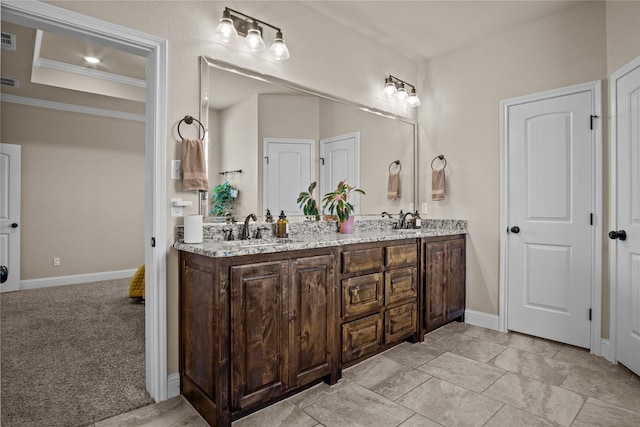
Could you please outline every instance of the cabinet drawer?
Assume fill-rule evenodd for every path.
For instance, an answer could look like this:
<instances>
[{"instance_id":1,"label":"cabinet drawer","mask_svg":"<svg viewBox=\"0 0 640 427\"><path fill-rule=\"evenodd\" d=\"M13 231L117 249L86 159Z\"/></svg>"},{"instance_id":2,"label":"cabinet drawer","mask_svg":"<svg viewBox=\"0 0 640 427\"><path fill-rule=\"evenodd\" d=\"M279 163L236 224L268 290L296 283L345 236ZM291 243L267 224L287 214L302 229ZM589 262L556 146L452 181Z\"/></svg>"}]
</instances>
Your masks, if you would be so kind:
<instances>
[{"instance_id":1,"label":"cabinet drawer","mask_svg":"<svg viewBox=\"0 0 640 427\"><path fill-rule=\"evenodd\" d=\"M354 273L375 270L381 268L383 259L382 254L382 248L374 248L370 249L366 249L342 252L342 273Z\"/></svg>"},{"instance_id":2,"label":"cabinet drawer","mask_svg":"<svg viewBox=\"0 0 640 427\"><path fill-rule=\"evenodd\" d=\"M342 280L342 315L344 319L360 316L377 312L383 305L383 282L381 273L366 275Z\"/></svg>"},{"instance_id":3,"label":"cabinet drawer","mask_svg":"<svg viewBox=\"0 0 640 427\"><path fill-rule=\"evenodd\" d=\"M411 303L390 309L385 312L385 324L386 344L399 341L415 333L417 329L417 307L416 303Z\"/></svg>"},{"instance_id":4,"label":"cabinet drawer","mask_svg":"<svg viewBox=\"0 0 640 427\"><path fill-rule=\"evenodd\" d=\"M409 267L405 268L397 269L385 272L385 301L387 305L390 305L403 300L412 299L416 298L417 294L417 268L413 267Z\"/></svg>"},{"instance_id":5,"label":"cabinet drawer","mask_svg":"<svg viewBox=\"0 0 640 427\"><path fill-rule=\"evenodd\" d=\"M418 256L417 251L417 244L406 244L408 245L389 246L384 248L385 250L385 267L390 267L401 266L409 264L417 265Z\"/></svg>"},{"instance_id":6,"label":"cabinet drawer","mask_svg":"<svg viewBox=\"0 0 640 427\"><path fill-rule=\"evenodd\" d=\"M381 314L376 314L365 318L346 323L342 325L342 362L345 363L367 354L374 353L382 346L383 338L383 327Z\"/></svg>"}]
</instances>

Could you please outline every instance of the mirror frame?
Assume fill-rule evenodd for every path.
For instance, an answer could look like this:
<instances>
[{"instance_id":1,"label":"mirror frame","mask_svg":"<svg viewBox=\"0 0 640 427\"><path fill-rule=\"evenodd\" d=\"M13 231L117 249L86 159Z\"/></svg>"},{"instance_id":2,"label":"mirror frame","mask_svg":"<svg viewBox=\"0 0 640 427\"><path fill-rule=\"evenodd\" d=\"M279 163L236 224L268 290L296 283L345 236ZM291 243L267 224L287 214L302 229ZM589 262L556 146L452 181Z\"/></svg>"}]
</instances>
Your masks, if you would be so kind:
<instances>
[{"instance_id":1,"label":"mirror frame","mask_svg":"<svg viewBox=\"0 0 640 427\"><path fill-rule=\"evenodd\" d=\"M418 124L417 120L348 100L315 90L272 75L247 69L225 61L214 59L201 55L200 60L200 106L199 117L208 132L209 126L208 115L209 101L209 86L210 72L212 68L242 75L254 79L291 89L356 108L360 110L387 118L397 120L413 126L413 169L414 173L413 180L413 200L408 202L414 204L414 209L419 210L419 190L418 183L419 179L418 160ZM373 215L375 214L360 214L360 216Z\"/></svg>"}]
</instances>

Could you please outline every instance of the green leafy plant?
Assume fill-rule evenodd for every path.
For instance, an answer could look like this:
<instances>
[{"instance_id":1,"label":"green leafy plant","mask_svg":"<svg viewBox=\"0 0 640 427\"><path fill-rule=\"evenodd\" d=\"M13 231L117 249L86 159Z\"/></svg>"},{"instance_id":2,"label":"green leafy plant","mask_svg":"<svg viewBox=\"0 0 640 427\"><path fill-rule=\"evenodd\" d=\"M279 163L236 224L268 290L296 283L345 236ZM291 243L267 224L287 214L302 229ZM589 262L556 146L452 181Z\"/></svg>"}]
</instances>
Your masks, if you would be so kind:
<instances>
[{"instance_id":1,"label":"green leafy plant","mask_svg":"<svg viewBox=\"0 0 640 427\"><path fill-rule=\"evenodd\" d=\"M316 222L320 220L320 214L317 203L313 196L313 192L317 184L315 180L309 185L307 192L300 192L296 202L300 204L299 205L303 210L304 215L311 217L315 217Z\"/></svg>"},{"instance_id":2,"label":"green leafy plant","mask_svg":"<svg viewBox=\"0 0 640 427\"><path fill-rule=\"evenodd\" d=\"M352 191L365 195L365 192L361 189L356 188L346 183L344 179L338 183L336 190L325 194L322 199L323 208L328 210L332 214L336 214L341 223L347 219L354 210L354 206L348 201Z\"/></svg>"},{"instance_id":3,"label":"green leafy plant","mask_svg":"<svg viewBox=\"0 0 640 427\"><path fill-rule=\"evenodd\" d=\"M210 215L219 216L224 216L233 213L233 204L236 200L233 196L233 189L228 181L216 186L212 189L211 208Z\"/></svg>"}]
</instances>

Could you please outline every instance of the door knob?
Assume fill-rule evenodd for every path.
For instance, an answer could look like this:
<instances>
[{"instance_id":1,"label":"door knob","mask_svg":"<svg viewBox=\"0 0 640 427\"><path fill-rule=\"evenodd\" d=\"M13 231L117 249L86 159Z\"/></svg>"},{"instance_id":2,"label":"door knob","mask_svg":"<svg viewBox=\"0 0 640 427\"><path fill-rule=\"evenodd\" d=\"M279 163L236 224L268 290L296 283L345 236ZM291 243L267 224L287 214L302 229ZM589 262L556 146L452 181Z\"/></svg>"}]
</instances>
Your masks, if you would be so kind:
<instances>
[{"instance_id":1,"label":"door knob","mask_svg":"<svg viewBox=\"0 0 640 427\"><path fill-rule=\"evenodd\" d=\"M626 240L627 235L625 230L621 230L617 231L614 230L609 232L609 238L613 240L618 239L622 241Z\"/></svg>"},{"instance_id":2,"label":"door knob","mask_svg":"<svg viewBox=\"0 0 640 427\"><path fill-rule=\"evenodd\" d=\"M518 234L520 232L520 228L518 226L514 226L510 228L510 231L515 234Z\"/></svg>"},{"instance_id":3,"label":"door knob","mask_svg":"<svg viewBox=\"0 0 640 427\"><path fill-rule=\"evenodd\" d=\"M1 265L0 268L0 283L4 283L7 281L8 277L8 269L5 265Z\"/></svg>"},{"instance_id":4,"label":"door knob","mask_svg":"<svg viewBox=\"0 0 640 427\"><path fill-rule=\"evenodd\" d=\"M12 223L11 226L13 228L17 228L19 227L18 223Z\"/></svg>"}]
</instances>

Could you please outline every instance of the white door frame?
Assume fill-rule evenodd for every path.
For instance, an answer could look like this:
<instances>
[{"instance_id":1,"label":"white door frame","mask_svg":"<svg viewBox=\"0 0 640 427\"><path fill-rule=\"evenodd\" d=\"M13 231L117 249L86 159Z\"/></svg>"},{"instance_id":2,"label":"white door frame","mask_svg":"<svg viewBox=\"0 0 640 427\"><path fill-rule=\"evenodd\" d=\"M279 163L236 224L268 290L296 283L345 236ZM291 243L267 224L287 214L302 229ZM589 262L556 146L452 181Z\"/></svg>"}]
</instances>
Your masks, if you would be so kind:
<instances>
[{"instance_id":1,"label":"white door frame","mask_svg":"<svg viewBox=\"0 0 640 427\"><path fill-rule=\"evenodd\" d=\"M145 141L145 174L146 178L145 219L145 267L146 295L145 318L146 382L146 389L157 402L167 399L168 378L167 371L166 263L169 247L167 237L167 212L166 197L167 189L166 164L167 118L167 55L168 43L165 39L37 1L1 0L2 20L25 26L74 37L82 36L113 48L147 58L147 87ZM150 246L153 238L156 247Z\"/></svg>"},{"instance_id":2,"label":"white door frame","mask_svg":"<svg viewBox=\"0 0 640 427\"><path fill-rule=\"evenodd\" d=\"M509 217L508 204L508 154L508 115L509 107L516 105L579 92L590 91L592 95L593 114L599 118L593 120L594 134L592 169L593 206L594 220L592 243L593 244L591 305L592 309L591 330L591 353L601 355L602 266L602 166L602 130L601 81L594 81L501 101L500 106L500 166L500 226L499 321L499 331L507 332L508 270L508 241L507 230Z\"/></svg>"},{"instance_id":3,"label":"white door frame","mask_svg":"<svg viewBox=\"0 0 640 427\"><path fill-rule=\"evenodd\" d=\"M618 144L617 135L617 95L616 91L617 81L622 77L635 68L640 66L640 57L637 57L610 75L610 149L610 183L609 230L617 230L617 193L618 189L617 182L617 148ZM609 240L610 291L610 314L609 353L607 359L613 363L617 363L617 349L616 345L617 329L617 293L618 289L616 264L617 266L617 240Z\"/></svg>"}]
</instances>

